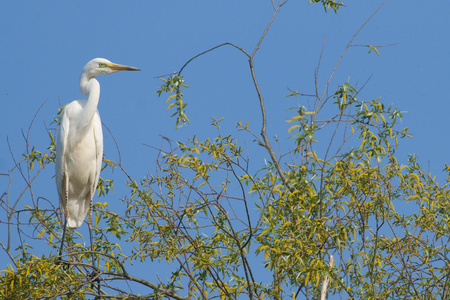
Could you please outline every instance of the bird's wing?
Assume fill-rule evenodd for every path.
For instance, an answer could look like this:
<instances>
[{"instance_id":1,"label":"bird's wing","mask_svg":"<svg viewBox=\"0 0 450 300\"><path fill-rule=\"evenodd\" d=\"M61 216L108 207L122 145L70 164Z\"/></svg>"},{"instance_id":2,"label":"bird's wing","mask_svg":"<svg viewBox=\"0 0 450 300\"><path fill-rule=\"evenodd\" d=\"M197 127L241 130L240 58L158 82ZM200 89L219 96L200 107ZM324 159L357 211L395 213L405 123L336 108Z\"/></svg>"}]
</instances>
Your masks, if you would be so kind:
<instances>
[{"instance_id":1,"label":"bird's wing","mask_svg":"<svg viewBox=\"0 0 450 300\"><path fill-rule=\"evenodd\" d=\"M65 198L64 194L65 190L64 186L66 167L65 155L67 147L67 143L69 132L70 121L67 112L68 107L69 109L70 104L65 107L62 115L60 124L57 135L56 148L55 171L55 175L60 204L60 208L64 209L64 203L63 202Z\"/></svg>"},{"instance_id":2,"label":"bird's wing","mask_svg":"<svg viewBox=\"0 0 450 300\"><path fill-rule=\"evenodd\" d=\"M96 188L99 180L101 168L102 167L103 149L103 141L102 126L101 121L98 110L97 111L94 116L93 123L94 121L94 134L96 149L96 175L94 187L94 192Z\"/></svg>"}]
</instances>

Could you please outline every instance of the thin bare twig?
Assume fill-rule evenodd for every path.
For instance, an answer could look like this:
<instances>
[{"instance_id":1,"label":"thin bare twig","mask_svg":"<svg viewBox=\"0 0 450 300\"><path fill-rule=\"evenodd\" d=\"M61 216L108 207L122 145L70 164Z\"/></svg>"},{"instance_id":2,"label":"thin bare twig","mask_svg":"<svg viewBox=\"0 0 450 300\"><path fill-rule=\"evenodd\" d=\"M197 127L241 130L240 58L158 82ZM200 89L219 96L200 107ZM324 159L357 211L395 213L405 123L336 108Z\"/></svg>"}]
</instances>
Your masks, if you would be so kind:
<instances>
[{"instance_id":1,"label":"thin bare twig","mask_svg":"<svg viewBox=\"0 0 450 300\"><path fill-rule=\"evenodd\" d=\"M326 84L325 85L323 92L318 105L317 104L316 112L322 108L326 101L325 101L321 104L319 104L323 101L326 91L327 91L335 72L340 64L347 51L352 44L353 41L360 32L367 24L376 14L384 5L388 0L385 0L372 14L360 27L352 37L345 48L343 52L339 58Z\"/></svg>"}]
</instances>

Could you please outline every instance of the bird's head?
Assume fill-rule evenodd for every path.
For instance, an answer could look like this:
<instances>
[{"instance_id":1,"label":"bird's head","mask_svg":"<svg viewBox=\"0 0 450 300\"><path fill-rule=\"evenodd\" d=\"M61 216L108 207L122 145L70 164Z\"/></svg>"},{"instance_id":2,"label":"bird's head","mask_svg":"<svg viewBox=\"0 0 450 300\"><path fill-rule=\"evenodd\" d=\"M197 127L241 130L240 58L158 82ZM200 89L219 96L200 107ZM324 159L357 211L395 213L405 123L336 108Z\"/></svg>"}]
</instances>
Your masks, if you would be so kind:
<instances>
[{"instance_id":1,"label":"bird's head","mask_svg":"<svg viewBox=\"0 0 450 300\"><path fill-rule=\"evenodd\" d=\"M107 59L101 58L95 58L90 61L85 65L83 69L82 74L89 78L93 78L99 75L107 74L111 74L120 71L140 71L140 69L134 67L113 63Z\"/></svg>"}]
</instances>

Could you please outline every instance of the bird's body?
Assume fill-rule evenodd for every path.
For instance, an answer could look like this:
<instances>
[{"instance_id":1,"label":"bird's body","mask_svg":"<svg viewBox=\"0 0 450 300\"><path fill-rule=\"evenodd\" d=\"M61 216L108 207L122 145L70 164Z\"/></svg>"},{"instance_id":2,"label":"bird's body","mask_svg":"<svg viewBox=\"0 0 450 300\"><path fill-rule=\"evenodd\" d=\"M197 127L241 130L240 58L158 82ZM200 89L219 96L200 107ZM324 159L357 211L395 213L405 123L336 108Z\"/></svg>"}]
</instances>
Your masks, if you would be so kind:
<instances>
[{"instance_id":1,"label":"bird's body","mask_svg":"<svg viewBox=\"0 0 450 300\"><path fill-rule=\"evenodd\" d=\"M90 208L90 204L98 182L101 168L103 149L102 127L100 117L97 110L92 117L92 121L83 127L71 120L76 120L80 118L87 103L85 100L75 100L66 106L59 130L57 145L56 176L58 182L57 186L60 202L60 207L66 216L66 206L68 207L67 228L77 228L81 226ZM68 193L68 203L66 204L65 195L67 189ZM68 180L68 188L65 187L67 176Z\"/></svg>"},{"instance_id":2,"label":"bird's body","mask_svg":"<svg viewBox=\"0 0 450 300\"><path fill-rule=\"evenodd\" d=\"M132 67L116 64L102 58L96 58L87 63L82 72L80 79L80 90L89 99L85 100L76 100L66 105L62 116L57 138L56 156L55 165L56 180L61 210L64 214L65 222L60 251L60 257L66 228L77 228L81 226L89 212L88 224L90 232L92 227L92 201L100 175L103 152L103 141L101 120L97 108L100 95L100 84L94 77L104 74L110 74L121 70L138 71L139 69ZM91 247L92 245L92 234L91 236Z\"/></svg>"}]
</instances>

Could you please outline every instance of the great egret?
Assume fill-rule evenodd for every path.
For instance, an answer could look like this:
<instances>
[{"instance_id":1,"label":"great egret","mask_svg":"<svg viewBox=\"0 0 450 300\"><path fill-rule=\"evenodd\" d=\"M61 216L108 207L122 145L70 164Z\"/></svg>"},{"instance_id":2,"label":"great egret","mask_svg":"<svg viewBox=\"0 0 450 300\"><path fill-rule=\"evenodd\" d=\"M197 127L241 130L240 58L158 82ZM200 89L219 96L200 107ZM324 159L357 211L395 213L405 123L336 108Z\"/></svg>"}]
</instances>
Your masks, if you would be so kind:
<instances>
[{"instance_id":1,"label":"great egret","mask_svg":"<svg viewBox=\"0 0 450 300\"><path fill-rule=\"evenodd\" d=\"M61 258L66 228L77 228L81 226L89 210L88 224L92 251L92 201L100 175L103 152L103 141L101 120L97 109L100 93L100 84L94 77L104 74L111 74L118 71L140 71L136 68L113 63L103 58L95 58L87 63L82 70L79 86L82 93L89 100L76 100L65 106L58 132L57 140L55 170L57 188L59 196L60 208L64 213L65 218L59 256Z\"/></svg>"}]
</instances>

